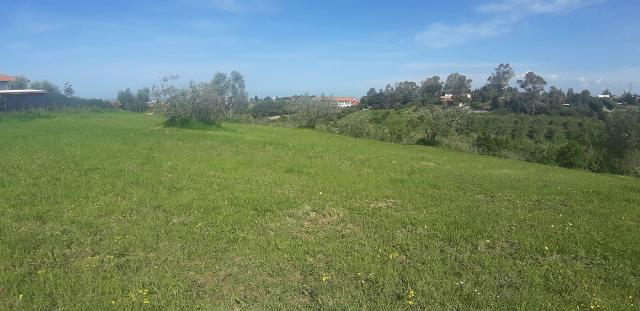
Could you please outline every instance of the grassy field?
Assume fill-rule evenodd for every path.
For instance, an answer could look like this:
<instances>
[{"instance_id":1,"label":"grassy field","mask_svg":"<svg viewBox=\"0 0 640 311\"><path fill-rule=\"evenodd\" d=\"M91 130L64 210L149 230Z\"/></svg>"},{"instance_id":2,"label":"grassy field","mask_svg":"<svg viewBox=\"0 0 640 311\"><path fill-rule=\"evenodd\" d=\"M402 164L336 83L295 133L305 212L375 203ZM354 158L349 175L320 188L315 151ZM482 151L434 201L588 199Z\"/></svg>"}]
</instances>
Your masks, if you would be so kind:
<instances>
[{"instance_id":1,"label":"grassy field","mask_svg":"<svg viewBox=\"0 0 640 311\"><path fill-rule=\"evenodd\" d=\"M120 112L78 112L70 113L1 116L0 122L0 310L177 310L245 309L528 310L640 310L640 180L628 177L597 174L419 146L398 145L331 135L309 130L230 124L214 130L164 129L159 117Z\"/></svg>"}]
</instances>

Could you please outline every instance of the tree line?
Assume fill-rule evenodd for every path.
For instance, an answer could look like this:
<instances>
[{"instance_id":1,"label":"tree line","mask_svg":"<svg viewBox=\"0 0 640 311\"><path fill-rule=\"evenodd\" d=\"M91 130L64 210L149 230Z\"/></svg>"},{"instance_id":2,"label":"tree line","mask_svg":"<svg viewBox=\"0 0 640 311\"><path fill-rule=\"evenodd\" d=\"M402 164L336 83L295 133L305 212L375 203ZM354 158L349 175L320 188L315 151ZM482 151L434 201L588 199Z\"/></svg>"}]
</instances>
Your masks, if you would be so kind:
<instances>
[{"instance_id":1,"label":"tree line","mask_svg":"<svg viewBox=\"0 0 640 311\"><path fill-rule=\"evenodd\" d=\"M452 94L452 98L445 102L450 105L467 105L475 109L521 113L532 115L545 114L597 116L606 110L614 110L619 102L629 105L639 105L638 97L629 93L624 93L616 102L613 97L603 98L593 96L587 89L576 93L572 88L565 91L552 85L547 91L547 80L533 72L527 72L522 79L516 80L517 88L509 84L515 76L513 68L507 63L497 65L494 72L487 78L487 83L480 88L472 90L471 85L472 80L459 73L451 73L444 82L439 76L432 76L419 83L411 81L405 81L387 85L384 89L377 90L372 87L361 100L362 107L372 109L397 108L429 104L442 104L441 95ZM604 90L602 94L611 95L610 91Z\"/></svg>"},{"instance_id":2,"label":"tree line","mask_svg":"<svg viewBox=\"0 0 640 311\"><path fill-rule=\"evenodd\" d=\"M150 103L167 116L167 125L184 126L196 122L212 125L231 118L246 111L249 103L244 76L238 72L234 71L229 74L217 72L210 81L202 82L189 81L184 85L178 84L179 76L171 75L162 78L161 83L150 88L140 89L134 94L129 88L118 92L118 101L123 109L139 112L144 111Z\"/></svg>"}]
</instances>

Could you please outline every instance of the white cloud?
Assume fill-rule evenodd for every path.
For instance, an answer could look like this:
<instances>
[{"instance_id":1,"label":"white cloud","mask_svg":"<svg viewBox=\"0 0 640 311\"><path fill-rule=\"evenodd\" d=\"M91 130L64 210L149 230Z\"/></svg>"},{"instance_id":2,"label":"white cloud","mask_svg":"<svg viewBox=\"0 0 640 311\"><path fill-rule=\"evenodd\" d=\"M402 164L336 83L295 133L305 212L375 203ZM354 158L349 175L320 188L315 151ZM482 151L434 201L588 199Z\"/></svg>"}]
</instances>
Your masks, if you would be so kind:
<instances>
[{"instance_id":1,"label":"white cloud","mask_svg":"<svg viewBox=\"0 0 640 311\"><path fill-rule=\"evenodd\" d=\"M478 10L482 12L497 13L502 13L506 12L513 13L518 13L526 15L533 14L564 13L587 6L599 0L502 0L487 3L478 7Z\"/></svg>"},{"instance_id":2,"label":"white cloud","mask_svg":"<svg viewBox=\"0 0 640 311\"><path fill-rule=\"evenodd\" d=\"M415 35L415 41L422 45L437 48L443 48L463 44L471 41L498 36L510 32L512 27L525 18L530 15L537 14L555 14L566 13L604 0L501 0L497 1L493 1L477 7L477 10L483 13L493 14L494 17L481 22L465 23L455 25L440 23L434 23L427 27L427 29ZM509 16L507 19L503 16Z\"/></svg>"},{"instance_id":3,"label":"white cloud","mask_svg":"<svg viewBox=\"0 0 640 311\"><path fill-rule=\"evenodd\" d=\"M435 23L431 25L424 31L419 33L415 36L415 40L419 43L426 46L437 48L442 48L462 44L471 41L500 35L510 31L509 27L510 21L496 19L481 23L468 23L457 25L449 25L441 23Z\"/></svg>"}]
</instances>

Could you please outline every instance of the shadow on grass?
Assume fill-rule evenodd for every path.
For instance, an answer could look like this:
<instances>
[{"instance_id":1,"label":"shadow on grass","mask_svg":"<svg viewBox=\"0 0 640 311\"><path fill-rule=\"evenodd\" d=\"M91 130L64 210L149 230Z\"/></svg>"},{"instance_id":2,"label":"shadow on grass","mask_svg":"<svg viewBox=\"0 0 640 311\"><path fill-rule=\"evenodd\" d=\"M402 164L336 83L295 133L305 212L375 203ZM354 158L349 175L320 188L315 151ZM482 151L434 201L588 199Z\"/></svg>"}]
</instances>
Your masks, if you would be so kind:
<instances>
[{"instance_id":1,"label":"shadow on grass","mask_svg":"<svg viewBox=\"0 0 640 311\"><path fill-rule=\"evenodd\" d=\"M0 122L10 121L14 120L17 121L21 121L25 122L40 119L50 119L55 117L52 113L42 110L27 110L25 111L20 111L12 112L0 113Z\"/></svg>"},{"instance_id":2,"label":"shadow on grass","mask_svg":"<svg viewBox=\"0 0 640 311\"><path fill-rule=\"evenodd\" d=\"M162 123L164 127L194 130L214 131L225 130L225 129L220 123L206 122L195 120L183 118L170 118Z\"/></svg>"}]
</instances>

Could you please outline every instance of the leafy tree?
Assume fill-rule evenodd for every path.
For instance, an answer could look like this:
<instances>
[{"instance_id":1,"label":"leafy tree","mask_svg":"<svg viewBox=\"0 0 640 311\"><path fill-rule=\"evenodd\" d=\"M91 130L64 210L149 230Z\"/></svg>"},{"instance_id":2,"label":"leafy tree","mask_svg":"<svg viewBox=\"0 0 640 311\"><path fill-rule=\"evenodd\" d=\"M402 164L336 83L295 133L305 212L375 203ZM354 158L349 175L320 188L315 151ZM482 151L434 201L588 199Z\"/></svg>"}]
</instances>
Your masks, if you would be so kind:
<instances>
[{"instance_id":1,"label":"leafy tree","mask_svg":"<svg viewBox=\"0 0 640 311\"><path fill-rule=\"evenodd\" d=\"M42 80L44 81L35 81L31 82L30 87L30 88L38 90L42 90L46 91L50 94L55 95L60 94L60 90L58 86L52 83L47 80Z\"/></svg>"},{"instance_id":2,"label":"leafy tree","mask_svg":"<svg viewBox=\"0 0 640 311\"><path fill-rule=\"evenodd\" d=\"M481 107L483 103L491 103L491 108L495 109L499 109L503 107L503 102L498 96L497 92L493 86L486 85L481 88L474 90L472 93L472 97L475 107Z\"/></svg>"},{"instance_id":3,"label":"leafy tree","mask_svg":"<svg viewBox=\"0 0 640 311\"><path fill-rule=\"evenodd\" d=\"M228 81L230 90L230 96L228 100L228 112L230 117L234 113L243 111L247 109L249 103L247 94L246 89L246 83L243 75L236 71L232 71Z\"/></svg>"},{"instance_id":4,"label":"leafy tree","mask_svg":"<svg viewBox=\"0 0 640 311\"><path fill-rule=\"evenodd\" d=\"M509 82L515 75L513 70L508 63L504 64L502 63L495 68L495 72L487 79L489 86L495 90L498 96L502 96L504 92L508 86Z\"/></svg>"},{"instance_id":5,"label":"leafy tree","mask_svg":"<svg viewBox=\"0 0 640 311\"><path fill-rule=\"evenodd\" d=\"M301 122L301 127L314 128L322 120L328 117L332 111L333 101L330 97L325 96L324 94L319 97L315 98L306 94L305 95L294 98L292 104L297 110L296 116Z\"/></svg>"},{"instance_id":6,"label":"leafy tree","mask_svg":"<svg viewBox=\"0 0 640 311\"><path fill-rule=\"evenodd\" d=\"M287 109L287 103L281 100L277 101L269 100L259 100L249 111L253 117L263 117L278 116L286 114Z\"/></svg>"},{"instance_id":7,"label":"leafy tree","mask_svg":"<svg viewBox=\"0 0 640 311\"><path fill-rule=\"evenodd\" d=\"M611 163L614 167L615 171L633 175L640 176L640 111L629 110L627 111L615 111L608 116L605 120L605 136L603 140L605 148L610 158Z\"/></svg>"},{"instance_id":8,"label":"leafy tree","mask_svg":"<svg viewBox=\"0 0 640 311\"><path fill-rule=\"evenodd\" d=\"M211 124L215 124L233 116L233 114L247 109L249 105L249 99L245 89L246 85L244 78L240 73L234 71L229 75L219 72L214 75L213 79L208 82L198 83L191 81L184 87L178 87L174 85L178 77L173 75L163 78L160 86L154 86L152 94L156 97L168 118L167 124L181 124L185 122L196 121Z\"/></svg>"},{"instance_id":9,"label":"leafy tree","mask_svg":"<svg viewBox=\"0 0 640 311\"><path fill-rule=\"evenodd\" d=\"M450 108L438 106L428 106L426 107L421 107L416 109L412 117L409 121L409 126L414 129L418 136L417 139L418 143L428 145L437 145L437 137L459 130L463 124L463 112L456 108Z\"/></svg>"},{"instance_id":10,"label":"leafy tree","mask_svg":"<svg viewBox=\"0 0 640 311\"><path fill-rule=\"evenodd\" d=\"M434 76L427 79L421 83L420 90L420 94L423 99L432 98L437 98L440 94L442 90L443 86L443 81L442 83L439 76Z\"/></svg>"},{"instance_id":11,"label":"leafy tree","mask_svg":"<svg viewBox=\"0 0 640 311\"><path fill-rule=\"evenodd\" d=\"M560 89L554 86L551 86L548 95L548 102L551 109L560 109L567 99L566 98L566 94Z\"/></svg>"},{"instance_id":12,"label":"leafy tree","mask_svg":"<svg viewBox=\"0 0 640 311\"><path fill-rule=\"evenodd\" d=\"M137 90L136 95L136 102L138 105L145 106L150 100L150 89L145 87L146 88L144 88Z\"/></svg>"},{"instance_id":13,"label":"leafy tree","mask_svg":"<svg viewBox=\"0 0 640 311\"><path fill-rule=\"evenodd\" d=\"M29 86L30 80L24 76L20 75L16 77L15 77L14 81L10 82L8 87L10 90L14 90L27 89Z\"/></svg>"},{"instance_id":14,"label":"leafy tree","mask_svg":"<svg viewBox=\"0 0 640 311\"><path fill-rule=\"evenodd\" d=\"M419 87L415 82L409 81L400 82L395 84L394 92L393 93L394 101L391 107L399 107L404 106L416 100L418 96Z\"/></svg>"},{"instance_id":15,"label":"leafy tree","mask_svg":"<svg viewBox=\"0 0 640 311\"><path fill-rule=\"evenodd\" d=\"M162 77L160 85L153 85L151 89L151 93L154 98L158 101L161 106L164 106L169 98L177 92L177 87L173 84L179 79L178 75L173 74L169 74L169 75Z\"/></svg>"},{"instance_id":16,"label":"leafy tree","mask_svg":"<svg viewBox=\"0 0 640 311\"><path fill-rule=\"evenodd\" d=\"M587 151L586 153L585 147L573 141L571 141L559 148L556 158L556 163L562 167L573 168L588 168L588 164L586 159L585 159Z\"/></svg>"},{"instance_id":17,"label":"leafy tree","mask_svg":"<svg viewBox=\"0 0 640 311\"><path fill-rule=\"evenodd\" d=\"M635 96L628 92L625 92L621 97L621 102L624 103L628 105L637 105L638 103L636 96Z\"/></svg>"},{"instance_id":18,"label":"leafy tree","mask_svg":"<svg viewBox=\"0 0 640 311\"><path fill-rule=\"evenodd\" d=\"M467 93L471 93L471 86L472 80L467 78L466 76L458 73L453 73L448 76L446 81L444 85L444 91L450 93L456 94Z\"/></svg>"},{"instance_id":19,"label":"leafy tree","mask_svg":"<svg viewBox=\"0 0 640 311\"><path fill-rule=\"evenodd\" d=\"M119 91L117 96L117 100L120 104L122 108L128 110L132 107L134 106L136 99L134 95L131 90L128 87L127 89Z\"/></svg>"},{"instance_id":20,"label":"leafy tree","mask_svg":"<svg viewBox=\"0 0 640 311\"><path fill-rule=\"evenodd\" d=\"M518 86L528 93L536 95L540 95L544 90L547 83L542 77L535 74L535 73L531 71L526 73L523 80L518 80Z\"/></svg>"},{"instance_id":21,"label":"leafy tree","mask_svg":"<svg viewBox=\"0 0 640 311\"><path fill-rule=\"evenodd\" d=\"M72 87L72 84L69 82L65 82L63 89L63 94L68 97L69 97L73 96L75 92Z\"/></svg>"}]
</instances>

